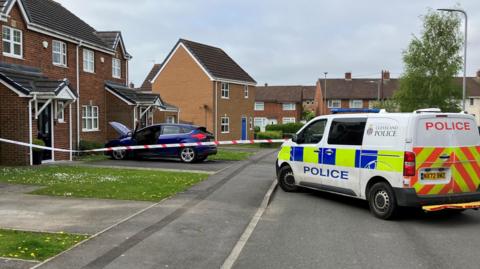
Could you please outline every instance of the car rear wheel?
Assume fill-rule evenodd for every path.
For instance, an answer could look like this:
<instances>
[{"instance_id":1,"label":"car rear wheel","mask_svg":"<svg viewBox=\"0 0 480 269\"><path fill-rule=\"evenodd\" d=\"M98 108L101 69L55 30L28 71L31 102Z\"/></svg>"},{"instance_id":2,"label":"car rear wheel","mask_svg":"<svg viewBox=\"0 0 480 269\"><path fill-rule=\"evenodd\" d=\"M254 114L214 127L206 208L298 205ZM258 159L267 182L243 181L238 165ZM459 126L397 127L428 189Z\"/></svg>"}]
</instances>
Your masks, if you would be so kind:
<instances>
[{"instance_id":1,"label":"car rear wheel","mask_svg":"<svg viewBox=\"0 0 480 269\"><path fill-rule=\"evenodd\" d=\"M180 157L181 161L187 163L191 163L195 161L197 156L196 157L196 153L194 149L190 147L185 147L187 148L182 148L180 152Z\"/></svg>"},{"instance_id":2,"label":"car rear wheel","mask_svg":"<svg viewBox=\"0 0 480 269\"><path fill-rule=\"evenodd\" d=\"M114 150L112 153L112 158L116 160L122 160L126 159L127 152L125 151L127 150Z\"/></svg>"},{"instance_id":3,"label":"car rear wheel","mask_svg":"<svg viewBox=\"0 0 480 269\"><path fill-rule=\"evenodd\" d=\"M277 178L279 186L286 192L294 192L298 191L298 186L295 185L295 180L292 169L288 166L283 166L285 167L280 168L278 175L278 178Z\"/></svg>"},{"instance_id":4,"label":"car rear wheel","mask_svg":"<svg viewBox=\"0 0 480 269\"><path fill-rule=\"evenodd\" d=\"M371 213L376 217L382 219L386 220L394 218L396 212L398 208L395 196L393 191L391 187L388 183L384 182L378 182L373 185L370 189L368 193L368 200Z\"/></svg>"}]
</instances>

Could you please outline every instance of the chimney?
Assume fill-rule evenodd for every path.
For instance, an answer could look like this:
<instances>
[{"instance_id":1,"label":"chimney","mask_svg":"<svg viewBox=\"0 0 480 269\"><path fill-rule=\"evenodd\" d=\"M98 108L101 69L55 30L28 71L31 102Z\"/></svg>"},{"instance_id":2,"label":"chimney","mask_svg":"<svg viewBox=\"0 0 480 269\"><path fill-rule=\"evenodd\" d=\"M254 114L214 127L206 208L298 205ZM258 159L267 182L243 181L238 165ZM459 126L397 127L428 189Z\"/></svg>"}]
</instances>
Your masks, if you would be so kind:
<instances>
[{"instance_id":1,"label":"chimney","mask_svg":"<svg viewBox=\"0 0 480 269\"><path fill-rule=\"evenodd\" d=\"M390 80L390 72L387 70L386 70L382 72L383 74L383 80L387 80L386 81Z\"/></svg>"},{"instance_id":2,"label":"chimney","mask_svg":"<svg viewBox=\"0 0 480 269\"><path fill-rule=\"evenodd\" d=\"M352 73L350 72L346 72L345 75L345 80L352 80Z\"/></svg>"},{"instance_id":3,"label":"chimney","mask_svg":"<svg viewBox=\"0 0 480 269\"><path fill-rule=\"evenodd\" d=\"M268 83L265 83L264 86L267 87L268 87Z\"/></svg>"},{"instance_id":4,"label":"chimney","mask_svg":"<svg viewBox=\"0 0 480 269\"><path fill-rule=\"evenodd\" d=\"M135 89L135 86L133 82L130 82L129 87L133 89L134 87Z\"/></svg>"}]
</instances>

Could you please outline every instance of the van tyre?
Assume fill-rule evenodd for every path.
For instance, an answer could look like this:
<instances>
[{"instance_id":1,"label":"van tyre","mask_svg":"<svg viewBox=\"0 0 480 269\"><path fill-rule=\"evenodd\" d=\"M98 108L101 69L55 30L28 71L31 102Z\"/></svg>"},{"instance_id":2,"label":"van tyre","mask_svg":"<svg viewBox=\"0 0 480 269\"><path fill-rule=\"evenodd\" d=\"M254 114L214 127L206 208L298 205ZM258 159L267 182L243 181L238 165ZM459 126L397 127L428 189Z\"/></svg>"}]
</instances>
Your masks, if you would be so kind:
<instances>
[{"instance_id":1,"label":"van tyre","mask_svg":"<svg viewBox=\"0 0 480 269\"><path fill-rule=\"evenodd\" d=\"M370 189L368 193L368 200L371 213L376 217L382 219L386 220L391 219L395 216L395 214L398 210L397 202L394 194L393 190L389 184L385 182L380 182L374 184Z\"/></svg>"},{"instance_id":2,"label":"van tyre","mask_svg":"<svg viewBox=\"0 0 480 269\"><path fill-rule=\"evenodd\" d=\"M295 185L295 180L292 169L288 166L283 166L285 167L280 168L277 179L278 183L282 190L286 192L294 192L298 191L299 187Z\"/></svg>"}]
</instances>

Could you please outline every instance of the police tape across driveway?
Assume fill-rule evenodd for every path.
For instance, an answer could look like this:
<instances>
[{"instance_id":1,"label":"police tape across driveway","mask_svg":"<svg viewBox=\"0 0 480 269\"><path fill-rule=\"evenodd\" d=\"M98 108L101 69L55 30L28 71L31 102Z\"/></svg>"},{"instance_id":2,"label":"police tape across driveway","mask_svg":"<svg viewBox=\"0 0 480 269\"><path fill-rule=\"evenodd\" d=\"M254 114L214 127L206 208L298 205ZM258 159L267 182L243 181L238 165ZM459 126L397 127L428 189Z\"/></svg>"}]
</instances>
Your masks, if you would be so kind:
<instances>
[{"instance_id":1,"label":"police tape across driveway","mask_svg":"<svg viewBox=\"0 0 480 269\"><path fill-rule=\"evenodd\" d=\"M241 140L219 141L204 142L184 143L160 144L149 145L127 146L110 147L88 150L73 150L50 147L37 145L8 139L0 138L0 142L28 147L41 149L54 151L59 152L85 153L104 152L108 152L124 150L152 149L171 148L179 148L200 146L227 145L234 145L257 144L261 144L282 143L288 141L288 139L271 139L249 140Z\"/></svg>"}]
</instances>

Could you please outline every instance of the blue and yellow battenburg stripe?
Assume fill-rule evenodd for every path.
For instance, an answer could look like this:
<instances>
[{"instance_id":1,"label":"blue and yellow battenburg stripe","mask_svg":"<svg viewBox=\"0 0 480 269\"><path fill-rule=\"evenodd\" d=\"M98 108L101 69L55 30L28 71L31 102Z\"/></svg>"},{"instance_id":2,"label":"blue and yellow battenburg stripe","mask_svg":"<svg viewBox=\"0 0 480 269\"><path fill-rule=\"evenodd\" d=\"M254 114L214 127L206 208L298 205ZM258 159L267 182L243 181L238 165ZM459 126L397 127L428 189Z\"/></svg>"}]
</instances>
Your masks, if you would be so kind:
<instances>
[{"instance_id":1,"label":"blue and yellow battenburg stripe","mask_svg":"<svg viewBox=\"0 0 480 269\"><path fill-rule=\"evenodd\" d=\"M347 149L343 148L327 148L305 147L301 147L283 146L278 156L279 160L292 161L313 164L317 164L332 165L344 167L359 168L369 169L393 172L403 172L403 159L404 151L374 150Z\"/></svg>"}]
</instances>

